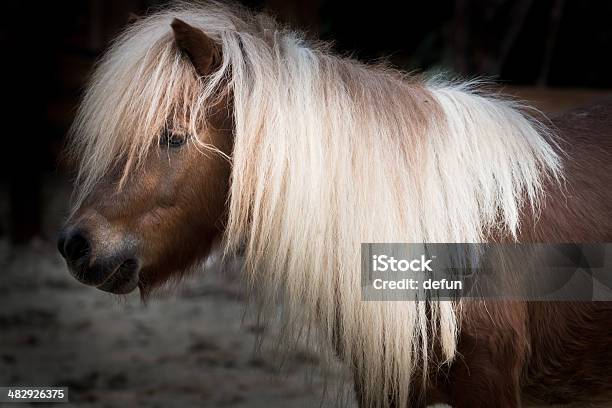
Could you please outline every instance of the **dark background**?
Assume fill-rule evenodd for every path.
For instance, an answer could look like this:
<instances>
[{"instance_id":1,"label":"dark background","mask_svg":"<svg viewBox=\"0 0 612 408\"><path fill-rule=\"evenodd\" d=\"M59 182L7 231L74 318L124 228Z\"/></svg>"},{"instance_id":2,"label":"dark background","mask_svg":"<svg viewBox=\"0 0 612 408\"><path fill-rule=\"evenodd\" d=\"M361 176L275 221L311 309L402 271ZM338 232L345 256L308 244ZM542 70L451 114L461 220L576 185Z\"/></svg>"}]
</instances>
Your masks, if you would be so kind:
<instances>
[{"instance_id":1,"label":"dark background","mask_svg":"<svg viewBox=\"0 0 612 408\"><path fill-rule=\"evenodd\" d=\"M317 406L324 384L316 378L309 386L296 378L308 368L321 368L319 355L300 348L288 357L292 368L279 379L273 350L254 357L251 351L257 335L264 333L275 339L274 330L242 319L247 302L237 274L223 269L222 274L207 273L181 285L174 295L162 296L143 306L137 298L119 299L80 284L70 277L53 243L68 206L72 170L61 159L62 144L92 66L114 36L125 26L131 13L145 14L167 2L148 0L77 0L58 2L4 2L0 28L2 84L2 116L0 140L0 385L58 385L70 387L70 400L78 406L219 407ZM509 93L529 101L549 115L609 93L612 88L612 1L584 0L450 0L385 2L245 0L246 5L274 13L279 19L305 31L311 37L332 41L337 51L368 61L386 60L394 66L411 71L444 71L465 78L483 76L498 81ZM335 372L328 376L333 380L343 377Z\"/></svg>"}]
</instances>

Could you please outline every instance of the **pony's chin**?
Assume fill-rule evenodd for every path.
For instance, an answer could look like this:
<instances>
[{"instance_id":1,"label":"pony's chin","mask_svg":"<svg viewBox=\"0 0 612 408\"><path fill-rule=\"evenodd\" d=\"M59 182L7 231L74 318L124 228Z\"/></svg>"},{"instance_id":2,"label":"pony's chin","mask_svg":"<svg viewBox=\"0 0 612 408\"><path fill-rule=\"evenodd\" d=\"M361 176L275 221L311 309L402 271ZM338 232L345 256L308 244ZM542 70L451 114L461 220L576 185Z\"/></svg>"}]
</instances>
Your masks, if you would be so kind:
<instances>
[{"instance_id":1,"label":"pony's chin","mask_svg":"<svg viewBox=\"0 0 612 408\"><path fill-rule=\"evenodd\" d=\"M136 279L123 282L118 282L106 283L102 285L96 288L106 292L116 294L126 294L130 293L135 290L138 286L138 279Z\"/></svg>"},{"instance_id":2,"label":"pony's chin","mask_svg":"<svg viewBox=\"0 0 612 408\"><path fill-rule=\"evenodd\" d=\"M101 284L96 286L97 289L115 294L127 294L133 291L138 287L139 281L139 269L138 262L126 261L107 279Z\"/></svg>"}]
</instances>

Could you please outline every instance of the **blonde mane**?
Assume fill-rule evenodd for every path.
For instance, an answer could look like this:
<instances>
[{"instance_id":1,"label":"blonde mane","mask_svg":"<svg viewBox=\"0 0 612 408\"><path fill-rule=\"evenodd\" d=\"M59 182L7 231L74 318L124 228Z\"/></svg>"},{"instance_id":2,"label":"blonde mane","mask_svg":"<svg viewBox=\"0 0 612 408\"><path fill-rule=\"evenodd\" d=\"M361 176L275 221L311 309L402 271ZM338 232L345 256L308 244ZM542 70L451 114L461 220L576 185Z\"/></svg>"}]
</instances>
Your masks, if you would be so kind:
<instances>
[{"instance_id":1,"label":"blonde mane","mask_svg":"<svg viewBox=\"0 0 612 408\"><path fill-rule=\"evenodd\" d=\"M363 242L483 242L493 233L516 237L522 208L539 206L544 178L560 176L560 163L542 126L522 114L517 104L475 92L472 85L414 78L383 67L374 67L335 55L322 45L307 43L298 33L282 28L269 18L213 3L201 6L181 4L141 20L119 37L98 65L75 121L72 143L76 157L81 157L76 200L77 206L108 171L121 164L125 174L141 163L167 121L178 121L195 134L202 134L206 109L223 89L232 94L235 129L228 221L224 247L227 253L241 252L245 259L245 275L269 303L283 301L289 336L310 331L326 341L357 374L365 402L373 407L406 406L415 372L426 378L434 338L440 342L446 361L455 358L459 305L448 302L428 302L422 299L405 302L361 301L359 245ZM176 17L200 29L222 46L222 68L209 78L198 78L188 60L177 51L169 24Z\"/></svg>"}]
</instances>

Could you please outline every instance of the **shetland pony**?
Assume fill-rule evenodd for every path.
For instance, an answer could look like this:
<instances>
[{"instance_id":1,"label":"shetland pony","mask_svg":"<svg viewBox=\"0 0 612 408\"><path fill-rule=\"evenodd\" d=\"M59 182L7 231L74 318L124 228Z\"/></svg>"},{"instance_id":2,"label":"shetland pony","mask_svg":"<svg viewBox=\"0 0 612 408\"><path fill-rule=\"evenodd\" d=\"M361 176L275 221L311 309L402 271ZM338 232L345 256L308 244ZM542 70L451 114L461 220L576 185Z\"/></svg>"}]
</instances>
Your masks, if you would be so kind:
<instances>
[{"instance_id":1,"label":"shetland pony","mask_svg":"<svg viewBox=\"0 0 612 408\"><path fill-rule=\"evenodd\" d=\"M361 300L359 251L361 242L603 242L612 240L611 198L612 156L610 103L561 117L549 131L518 103L478 91L475 83L453 83L411 76L380 66L372 66L335 55L323 44L313 44L264 16L213 3L201 6L179 5L135 22L113 43L96 68L73 125L69 146L78 166L72 213L57 244L73 275L82 282L112 293L127 293L139 288L143 295L203 260L219 240L224 254L244 256L244 276L266 304L283 303L287 344L303 332L328 345L353 372L357 399L361 407L402 407L444 402L456 407L518 407L527 399L539 403L584 403L612 391L612 307L608 304L451 301L365 302Z\"/></svg>"}]
</instances>

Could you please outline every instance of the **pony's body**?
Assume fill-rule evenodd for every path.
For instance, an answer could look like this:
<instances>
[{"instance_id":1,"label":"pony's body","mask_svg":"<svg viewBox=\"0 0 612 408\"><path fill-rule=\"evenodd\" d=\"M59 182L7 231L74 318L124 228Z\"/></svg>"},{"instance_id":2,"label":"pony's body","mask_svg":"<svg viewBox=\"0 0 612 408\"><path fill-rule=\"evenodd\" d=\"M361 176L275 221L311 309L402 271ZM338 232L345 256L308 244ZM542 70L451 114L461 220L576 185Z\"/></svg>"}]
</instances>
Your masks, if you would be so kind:
<instances>
[{"instance_id":1,"label":"pony's body","mask_svg":"<svg viewBox=\"0 0 612 408\"><path fill-rule=\"evenodd\" d=\"M528 360L529 364L527 389L534 395L545 396L547 400L573 402L580 396L586 401L604 397L609 401L612 382L612 355L610 351L612 342L612 304L605 302L589 303L540 303L530 304L528 311L531 322L531 354L535 357ZM573 110L555 118L554 123L568 145L565 163L568 190L565 195L565 200L551 200L535 226L525 231L525 239L541 241L548 238L552 242L612 242L612 236L612 119L612 98L582 108Z\"/></svg>"},{"instance_id":2,"label":"pony's body","mask_svg":"<svg viewBox=\"0 0 612 408\"><path fill-rule=\"evenodd\" d=\"M521 401L542 406L550 404L574 404L583 408L591 403L597 406L609 406L612 387L612 302L477 302L465 302L457 348L460 358L436 380L438 386L429 402L443 401L461 407L520 406ZM566 112L552 120L554 127L563 140L566 154L562 160L567 181L561 186L553 183L545 187L547 199L536 218L528 212L523 216L519 242L585 243L608 242L612 239L612 215L610 189L600 187L612 185L612 98L585 107Z\"/></svg>"},{"instance_id":3,"label":"pony's body","mask_svg":"<svg viewBox=\"0 0 612 408\"><path fill-rule=\"evenodd\" d=\"M285 307L287 342L307 332L331 347L352 368L360 405L381 407L444 401L458 407L517 406L524 391L546 402L584 399L580 381L561 392L554 384L539 388L548 372L575 371L570 351L592 358L584 382L598 374L590 389L605 392L611 380L603 364L611 355L595 346L588 350L576 328L610 335L600 323L608 318L607 305L564 306L513 303L391 302L361 302L359 279L360 242L484 242L489 241L594 242L611 240L609 192L600 187L610 185L610 139L600 115L584 119L602 131L596 134L577 121L559 122L560 135L582 126L575 137L568 133L567 157L544 126L523 114L518 104L476 92L471 85L417 80L381 67L371 67L332 54L324 47L309 46L296 33L281 29L270 19L212 4L202 8L176 8L138 22L119 39L99 65L76 120L72 137L80 162L75 213L58 245L78 279L111 292L124 293L139 287L143 293L206 256L215 240L222 239L225 251L245 256L245 275L269 304L280 300ZM553 314L566 324L542 326ZM584 164L598 159L597 169Z\"/></svg>"}]
</instances>

